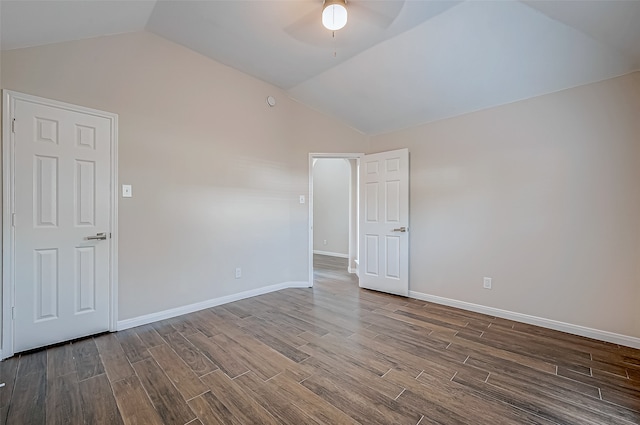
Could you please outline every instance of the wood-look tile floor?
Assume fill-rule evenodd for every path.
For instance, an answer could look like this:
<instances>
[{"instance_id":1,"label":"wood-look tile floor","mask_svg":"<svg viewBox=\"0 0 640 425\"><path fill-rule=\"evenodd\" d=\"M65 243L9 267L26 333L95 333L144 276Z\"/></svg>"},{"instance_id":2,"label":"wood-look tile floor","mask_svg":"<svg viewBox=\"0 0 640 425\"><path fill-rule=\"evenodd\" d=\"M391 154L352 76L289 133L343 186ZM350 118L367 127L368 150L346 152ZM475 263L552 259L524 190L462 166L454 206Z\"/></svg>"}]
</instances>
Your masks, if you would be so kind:
<instances>
[{"instance_id":1,"label":"wood-look tile floor","mask_svg":"<svg viewBox=\"0 0 640 425\"><path fill-rule=\"evenodd\" d=\"M501 319L409 299L358 289L355 278L345 272L345 260L317 257L314 289L289 289L112 334L107 334L11 358L0 364L0 412L1 422L14 425L39 424L379 424L640 424L640 351Z\"/></svg>"}]
</instances>

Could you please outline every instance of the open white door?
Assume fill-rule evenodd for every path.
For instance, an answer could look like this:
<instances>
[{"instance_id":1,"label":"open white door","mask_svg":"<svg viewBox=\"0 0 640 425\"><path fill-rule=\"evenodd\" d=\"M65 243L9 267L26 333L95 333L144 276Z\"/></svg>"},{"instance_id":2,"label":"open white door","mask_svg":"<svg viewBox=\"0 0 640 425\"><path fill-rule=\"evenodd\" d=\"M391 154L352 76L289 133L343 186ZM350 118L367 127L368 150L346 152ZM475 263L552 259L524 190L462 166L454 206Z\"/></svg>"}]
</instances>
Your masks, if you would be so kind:
<instances>
[{"instance_id":1,"label":"open white door","mask_svg":"<svg viewBox=\"0 0 640 425\"><path fill-rule=\"evenodd\" d=\"M407 148L398 150L367 155L362 158L360 168L360 280L360 287L399 295L408 296L409 288L408 264L409 252L408 228L409 222L409 153Z\"/></svg>"},{"instance_id":2,"label":"open white door","mask_svg":"<svg viewBox=\"0 0 640 425\"><path fill-rule=\"evenodd\" d=\"M14 300L5 300L4 306L12 308L13 330L13 342L12 352L17 352L110 330L113 287L113 255L111 241L115 198L112 160L116 115L109 114L26 95L8 93L11 124L9 153L11 157L9 179L11 223L5 227L11 235L8 277L12 283Z\"/></svg>"}]
</instances>

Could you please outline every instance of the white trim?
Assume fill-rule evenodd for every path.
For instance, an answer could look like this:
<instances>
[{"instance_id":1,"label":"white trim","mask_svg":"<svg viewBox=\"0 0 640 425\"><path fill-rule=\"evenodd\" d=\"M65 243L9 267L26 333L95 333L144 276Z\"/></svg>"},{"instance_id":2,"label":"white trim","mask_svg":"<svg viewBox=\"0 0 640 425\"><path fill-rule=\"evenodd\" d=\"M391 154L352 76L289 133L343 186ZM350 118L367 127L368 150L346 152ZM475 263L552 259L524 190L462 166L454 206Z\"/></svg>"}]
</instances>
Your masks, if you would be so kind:
<instances>
[{"instance_id":1,"label":"white trim","mask_svg":"<svg viewBox=\"0 0 640 425\"><path fill-rule=\"evenodd\" d=\"M119 331L159 321L202 310L240 300L272 292L290 288L307 288L311 287L310 282L298 281L292 281L272 285L229 295L200 302L184 306L123 320L117 323L117 330Z\"/></svg>"},{"instance_id":2,"label":"white trim","mask_svg":"<svg viewBox=\"0 0 640 425\"><path fill-rule=\"evenodd\" d=\"M111 114L111 133L112 137L111 150L111 199L110 226L111 232L109 242L110 254L110 317L109 330L113 332L117 330L118 314L118 242L119 238L118 227L118 201L119 197L118 154L118 114Z\"/></svg>"},{"instance_id":3,"label":"white trim","mask_svg":"<svg viewBox=\"0 0 640 425\"><path fill-rule=\"evenodd\" d=\"M2 128L3 174L2 242L2 340L3 360L5 355L13 354L13 322L10 308L14 305L13 286L13 266L14 240L10 220L13 209L13 182L12 178L14 166L12 145L13 141L11 126L13 112L10 100L11 93L3 89L3 124Z\"/></svg>"},{"instance_id":4,"label":"white trim","mask_svg":"<svg viewBox=\"0 0 640 425\"><path fill-rule=\"evenodd\" d=\"M340 253L330 252L317 250L313 250L313 254L317 254L322 255L348 259L349 257L349 255Z\"/></svg>"},{"instance_id":5,"label":"white trim","mask_svg":"<svg viewBox=\"0 0 640 425\"><path fill-rule=\"evenodd\" d=\"M558 321L500 309L471 303L437 296L414 291L409 291L409 297L448 306L476 312L538 326L594 339L604 341L629 347L640 349L640 338L605 331Z\"/></svg>"},{"instance_id":6,"label":"white trim","mask_svg":"<svg viewBox=\"0 0 640 425\"><path fill-rule=\"evenodd\" d=\"M103 111L44 98L4 89L2 93L3 99L3 118L2 141L3 164L2 177L3 198L2 215L2 347L0 359L11 357L14 353L14 322L11 314L12 308L15 304L15 256L15 237L14 230L11 224L11 217L15 210L14 175L15 177L14 150L14 138L11 125L15 112L15 101L20 100L101 117L110 121L111 136L110 165L111 178L110 183L110 196L111 206L109 223L111 236L109 243L110 255L109 259L110 285L109 313L109 330L115 330L117 322L118 276L117 250L118 246L117 218L118 182L118 115Z\"/></svg>"}]
</instances>

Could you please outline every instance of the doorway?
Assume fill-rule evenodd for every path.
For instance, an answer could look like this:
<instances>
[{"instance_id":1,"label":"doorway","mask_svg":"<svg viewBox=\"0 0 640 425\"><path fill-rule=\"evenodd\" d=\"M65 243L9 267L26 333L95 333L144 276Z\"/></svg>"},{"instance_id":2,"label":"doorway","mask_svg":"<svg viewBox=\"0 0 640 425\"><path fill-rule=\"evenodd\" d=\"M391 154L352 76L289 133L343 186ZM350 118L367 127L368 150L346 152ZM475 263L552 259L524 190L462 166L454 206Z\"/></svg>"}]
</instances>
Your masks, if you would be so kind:
<instances>
[{"instance_id":1,"label":"doorway","mask_svg":"<svg viewBox=\"0 0 640 425\"><path fill-rule=\"evenodd\" d=\"M309 265L309 283L313 286L314 217L313 174L314 162L324 158L353 159L357 165L353 192L356 196L355 203L356 207L354 225L350 230L350 239L355 236L356 242L349 245L355 249L355 256L350 258L353 262L360 287L405 296L409 293L409 150L405 148L369 154L310 154L309 173L310 190Z\"/></svg>"},{"instance_id":2,"label":"doorway","mask_svg":"<svg viewBox=\"0 0 640 425\"><path fill-rule=\"evenodd\" d=\"M331 270L338 270L343 269L356 276L358 272L358 207L359 203L358 176L359 159L363 154L310 154L309 175L309 215L310 219L309 236L309 257L310 282L314 282L314 272L316 268L323 273L331 274Z\"/></svg>"},{"instance_id":3,"label":"doorway","mask_svg":"<svg viewBox=\"0 0 640 425\"><path fill-rule=\"evenodd\" d=\"M18 352L115 329L116 317L117 180L117 115L6 90L3 94L3 178L4 188L3 211L3 317L2 358L9 357Z\"/></svg>"}]
</instances>

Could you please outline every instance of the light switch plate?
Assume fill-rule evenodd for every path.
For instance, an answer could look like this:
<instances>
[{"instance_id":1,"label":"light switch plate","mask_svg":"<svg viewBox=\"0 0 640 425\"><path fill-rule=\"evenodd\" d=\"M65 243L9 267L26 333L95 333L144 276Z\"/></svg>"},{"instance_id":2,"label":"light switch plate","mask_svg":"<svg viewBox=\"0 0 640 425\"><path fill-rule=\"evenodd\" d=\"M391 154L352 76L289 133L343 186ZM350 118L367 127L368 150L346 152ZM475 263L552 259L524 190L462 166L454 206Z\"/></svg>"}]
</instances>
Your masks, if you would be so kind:
<instances>
[{"instance_id":1,"label":"light switch plate","mask_svg":"<svg viewBox=\"0 0 640 425\"><path fill-rule=\"evenodd\" d=\"M299 198L299 202L300 204L304 204L305 202L305 195L300 195Z\"/></svg>"},{"instance_id":2,"label":"light switch plate","mask_svg":"<svg viewBox=\"0 0 640 425\"><path fill-rule=\"evenodd\" d=\"M488 277L484 277L483 280L483 288L486 289L492 289L492 278Z\"/></svg>"},{"instance_id":3,"label":"light switch plate","mask_svg":"<svg viewBox=\"0 0 640 425\"><path fill-rule=\"evenodd\" d=\"M123 198L132 197L132 186L130 185L122 185L122 196Z\"/></svg>"}]
</instances>

